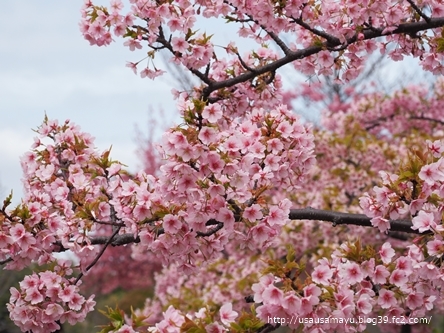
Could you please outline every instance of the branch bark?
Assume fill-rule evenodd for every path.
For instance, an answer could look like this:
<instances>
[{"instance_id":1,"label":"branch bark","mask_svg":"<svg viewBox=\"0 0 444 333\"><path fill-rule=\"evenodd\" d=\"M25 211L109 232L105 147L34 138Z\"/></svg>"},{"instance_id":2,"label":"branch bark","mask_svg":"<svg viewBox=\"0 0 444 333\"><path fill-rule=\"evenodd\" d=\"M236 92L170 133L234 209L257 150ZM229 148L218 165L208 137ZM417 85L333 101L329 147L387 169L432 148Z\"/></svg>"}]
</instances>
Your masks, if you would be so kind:
<instances>
[{"instance_id":1,"label":"branch bark","mask_svg":"<svg viewBox=\"0 0 444 333\"><path fill-rule=\"evenodd\" d=\"M292 51L283 57L266 65L254 69L254 71L248 71L235 77L221 81L206 80L207 87L203 89L201 97L205 100L209 98L211 93L220 89L231 87L237 84L245 82L252 79L257 76L265 73L275 71L280 68L291 62L302 59L326 49L331 49L337 47L343 47L339 39L330 39L318 46L312 46L302 49L296 51ZM423 21L400 24L397 28L392 31L383 34L385 28L374 28L362 31L364 36L363 40L367 40L389 35L402 34L407 34L414 35L420 31L427 30L444 26L444 17L438 17L436 18L432 18L427 21L423 20ZM348 46L358 41L357 35L347 39L345 43Z\"/></svg>"},{"instance_id":2,"label":"branch bark","mask_svg":"<svg viewBox=\"0 0 444 333\"><path fill-rule=\"evenodd\" d=\"M363 214L358 214L346 213L316 209L310 207L303 209L290 209L289 219L293 220L312 220L332 222L333 226L340 225L354 225L368 227L373 227L371 223L371 218L370 218ZM421 234L416 230L410 229L413 225L410 220L390 220L390 231L397 232L402 232L416 234Z\"/></svg>"},{"instance_id":3,"label":"branch bark","mask_svg":"<svg viewBox=\"0 0 444 333\"><path fill-rule=\"evenodd\" d=\"M370 218L363 214L359 214L347 213L316 209L310 207L302 209L290 209L289 219L293 220L308 220L332 222L333 226L342 225L353 225L367 227L373 227L371 223L371 218ZM390 232L401 232L415 234L421 234L416 230L410 229L413 225L411 221L406 219L407 220L390 220ZM121 234L115 236L110 244L113 246L118 246L133 243L140 243L140 238L136 237L132 234ZM100 244L105 244L109 241L109 237L105 236L100 236L98 237L91 237L91 244L95 245ZM222 222L212 221L211 225L215 225L220 226ZM201 237L205 236L203 232L200 236ZM222 229L216 227L217 230ZM424 235L428 233L420 233Z\"/></svg>"}]
</instances>

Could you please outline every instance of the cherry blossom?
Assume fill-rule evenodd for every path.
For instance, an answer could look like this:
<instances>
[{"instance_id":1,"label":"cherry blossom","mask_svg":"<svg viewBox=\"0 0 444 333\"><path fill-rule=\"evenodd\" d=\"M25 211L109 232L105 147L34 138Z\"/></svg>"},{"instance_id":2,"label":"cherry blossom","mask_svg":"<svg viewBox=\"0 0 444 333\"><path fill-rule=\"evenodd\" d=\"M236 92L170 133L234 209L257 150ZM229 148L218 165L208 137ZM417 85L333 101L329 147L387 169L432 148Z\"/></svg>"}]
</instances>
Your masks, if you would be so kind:
<instances>
[{"instance_id":1,"label":"cherry blossom","mask_svg":"<svg viewBox=\"0 0 444 333\"><path fill-rule=\"evenodd\" d=\"M290 318L296 314L309 319L387 315L413 318L444 310L441 300L443 270L440 263L443 251L444 170L442 110L444 106L444 80L437 79L433 87L411 86L389 93L341 86L354 80L365 70L368 56L376 51L397 62L407 56L417 58L424 69L434 74L443 74L443 5L436 0L421 3L413 1L372 2L352 1L288 2L132 1L129 9L119 0L111 0L109 7L95 5L91 0L84 1L79 29L90 45L105 46L124 38L123 46L131 51L144 50L144 58L130 61L126 66L142 77L155 79L164 73L156 59L159 51L169 54L171 61L200 80L191 90L174 92L182 122L166 131L158 148L163 161L151 172L128 173L123 164L110 158L111 150L98 151L92 137L70 121L61 122L45 118L30 149L22 159L25 195L17 207L11 208L11 197L6 198L0 210L0 261L8 270L42 266L12 289L8 308L11 318L23 332L54 332L64 323L76 324L95 308L93 297L79 295L79 285L105 260L112 247L125 246L133 260L164 267L155 275L155 296L129 316L111 308L109 332L270 331L282 326L307 332L361 332L367 328L361 323L319 322L270 322L268 318ZM238 28L238 35L254 42L247 52L242 42L212 42L214 37L196 26L201 19L222 19ZM293 112L288 101L297 97L327 106L322 112L321 126L314 127ZM314 78L289 92L284 92L280 68L289 65ZM332 95L322 91L328 74L337 88ZM55 253L70 251L77 261L57 260Z\"/></svg>"}]
</instances>

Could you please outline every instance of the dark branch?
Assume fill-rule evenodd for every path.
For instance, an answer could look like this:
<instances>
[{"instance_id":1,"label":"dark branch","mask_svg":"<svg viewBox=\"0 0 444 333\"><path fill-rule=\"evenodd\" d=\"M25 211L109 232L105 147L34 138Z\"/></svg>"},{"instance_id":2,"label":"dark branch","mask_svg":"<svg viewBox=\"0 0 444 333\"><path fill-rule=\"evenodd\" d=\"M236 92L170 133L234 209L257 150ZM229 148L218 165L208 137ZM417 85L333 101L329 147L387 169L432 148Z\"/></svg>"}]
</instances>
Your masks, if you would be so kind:
<instances>
[{"instance_id":1,"label":"dark branch","mask_svg":"<svg viewBox=\"0 0 444 333\"><path fill-rule=\"evenodd\" d=\"M0 265L3 265L7 263L12 261L14 259L10 258L7 258L7 259L0 261Z\"/></svg>"},{"instance_id":2,"label":"dark branch","mask_svg":"<svg viewBox=\"0 0 444 333\"><path fill-rule=\"evenodd\" d=\"M304 209L291 209L289 217L292 220L315 220L332 222L333 226L340 225L353 225L369 227L373 227L371 223L371 218L370 218L363 214L357 214L337 212L318 209L310 208L306 208ZM416 230L411 229L413 223L409 220L390 220L390 232L404 232L406 233L421 234Z\"/></svg>"},{"instance_id":3,"label":"dark branch","mask_svg":"<svg viewBox=\"0 0 444 333\"><path fill-rule=\"evenodd\" d=\"M211 93L215 91L248 81L259 75L269 72L275 71L291 62L302 59L328 48L341 47L342 45L339 39L330 39L318 46L312 46L302 49L296 51L292 51L287 55L277 60L260 67L256 67L254 72L248 71L235 77L225 80L217 82L207 80L208 86L203 89L202 96L203 100L207 100ZM363 40L368 40L387 35L402 34L406 34L415 35L417 32L444 26L444 17L440 17L436 18L432 18L428 21L413 22L400 24L397 28L392 31L383 33L385 28L376 28L365 30L362 32L364 36ZM345 45L349 45L358 41L356 34L345 41Z\"/></svg>"},{"instance_id":4,"label":"dark branch","mask_svg":"<svg viewBox=\"0 0 444 333\"><path fill-rule=\"evenodd\" d=\"M264 29L267 33L274 41L280 48L287 57L291 52L292 52L290 48L286 45L282 39L280 39L278 35L273 32Z\"/></svg>"},{"instance_id":5,"label":"dark branch","mask_svg":"<svg viewBox=\"0 0 444 333\"><path fill-rule=\"evenodd\" d=\"M337 212L311 208L306 208L304 209L290 209L289 219L293 220L311 220L332 222L334 226L339 225L354 225L368 227L373 227L371 223L370 218L363 214L357 214ZM133 234L128 233L114 236L110 242L110 236L99 236L90 238L91 244L95 245L108 243L113 246L119 246L134 243L139 243L141 239L137 236L136 238ZM390 232L400 232L418 234L420 233L416 230L411 229L413 223L409 220L391 220L390 223L391 227ZM199 232L196 234L200 237L208 236L213 234L223 228L223 223L212 219L205 224L208 226L213 225L217 226L206 232ZM165 232L161 228L156 234L162 234Z\"/></svg>"},{"instance_id":6,"label":"dark branch","mask_svg":"<svg viewBox=\"0 0 444 333\"><path fill-rule=\"evenodd\" d=\"M108 246L112 243L113 239L118 233L120 231L121 227L118 227L113 233L99 253L97 255L93 261L86 267L85 272L88 272L98 261L104 253ZM85 273L81 272L76 279L74 283L75 286L81 278L82 278L84 274Z\"/></svg>"},{"instance_id":7,"label":"dark branch","mask_svg":"<svg viewBox=\"0 0 444 333\"><path fill-rule=\"evenodd\" d=\"M427 22L430 22L430 18L424 14L422 10L411 0L407 0L407 1L416 12L417 13Z\"/></svg>"},{"instance_id":8,"label":"dark branch","mask_svg":"<svg viewBox=\"0 0 444 333\"><path fill-rule=\"evenodd\" d=\"M135 237L134 234L128 233L124 234L120 234L115 236L114 237L110 243L111 246L119 246L133 243L137 243L141 242L139 236ZM90 238L90 240L92 245L106 244L109 241L110 237L108 236L100 236L94 237L94 236Z\"/></svg>"},{"instance_id":9,"label":"dark branch","mask_svg":"<svg viewBox=\"0 0 444 333\"><path fill-rule=\"evenodd\" d=\"M418 120L422 120L427 121L434 122L441 125L444 125L444 121L438 119L430 118L432 117L418 116L412 116L411 119Z\"/></svg>"},{"instance_id":10,"label":"dark branch","mask_svg":"<svg viewBox=\"0 0 444 333\"><path fill-rule=\"evenodd\" d=\"M327 42L328 46L331 47L337 46L341 44L339 38L336 37L324 32L311 27L310 25L306 23L300 18L296 19L293 19L295 23L296 23L305 29L320 37L324 38Z\"/></svg>"},{"instance_id":11,"label":"dark branch","mask_svg":"<svg viewBox=\"0 0 444 333\"><path fill-rule=\"evenodd\" d=\"M222 229L224 225L225 224L221 222L217 222L217 226L211 229L206 232L196 232L197 236L200 237L206 237L210 236L214 234L218 231Z\"/></svg>"},{"instance_id":12,"label":"dark branch","mask_svg":"<svg viewBox=\"0 0 444 333\"><path fill-rule=\"evenodd\" d=\"M278 328L282 325L278 324L275 326L272 325L267 323L265 325L258 329L258 333L267 333L272 332L278 329Z\"/></svg>"}]
</instances>

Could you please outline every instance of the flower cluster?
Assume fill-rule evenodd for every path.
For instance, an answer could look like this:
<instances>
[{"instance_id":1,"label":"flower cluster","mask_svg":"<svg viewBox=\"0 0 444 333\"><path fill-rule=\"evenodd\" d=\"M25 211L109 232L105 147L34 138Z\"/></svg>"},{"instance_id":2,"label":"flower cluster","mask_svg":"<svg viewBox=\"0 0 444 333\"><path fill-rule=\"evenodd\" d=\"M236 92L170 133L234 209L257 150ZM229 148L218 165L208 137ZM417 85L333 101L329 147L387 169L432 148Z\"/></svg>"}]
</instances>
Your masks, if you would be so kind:
<instances>
[{"instance_id":1,"label":"flower cluster","mask_svg":"<svg viewBox=\"0 0 444 333\"><path fill-rule=\"evenodd\" d=\"M259 45L249 56L260 56L265 41L274 41L287 57L294 51L314 46L328 45L328 50L322 47L315 51L311 50L299 58L294 65L299 71L307 75L331 75L334 69L341 71L341 79L347 81L354 79L361 72L366 60L366 55L379 50L397 62L408 54L420 59L423 67L437 75L443 71L441 47L442 39L437 30L421 31L399 35L397 27L402 23L430 22L430 18L441 18L444 14L444 5L438 0L429 0L422 8L414 7L408 2L393 1L369 3L365 1L350 3L346 0L308 5L301 1L294 1L283 3L263 2L260 7L253 3L235 1L230 3L209 1L131 1L131 8L126 12L121 0L113 0L109 7L97 6L90 0L86 0L83 7L80 29L84 36L91 44L100 46L110 44L113 36L126 38L124 44L132 51L140 49L145 45L151 48L148 57L151 62L157 50L166 49L170 51L174 61L183 65L192 71L207 66L212 68L211 76L215 78L225 74L224 58L217 56L210 36L203 33L197 34L195 26L199 16L206 18L216 18L222 16L228 23L237 25L239 36L255 40ZM250 63L240 57L235 42L230 42L223 47L228 55L240 60L228 68L230 72L238 74L252 70ZM142 77L155 77L163 73L154 66L147 66L141 73ZM294 39L286 43L280 37L280 33L289 33ZM129 67L136 71L138 63L129 63Z\"/></svg>"},{"instance_id":2,"label":"flower cluster","mask_svg":"<svg viewBox=\"0 0 444 333\"><path fill-rule=\"evenodd\" d=\"M300 185L314 162L312 133L282 106L269 112L257 108L240 119L224 118L219 105L202 106L197 103L186 102L182 111L189 123L184 127L180 126L164 134L163 152L168 161L163 165L158 179L138 177L139 181L131 181L116 187L112 193L113 198L110 202L116 211L116 216L126 222L126 227L139 233L142 247L151 251L165 263L178 262L182 270L192 270L200 252L207 261L214 257L225 247L229 239L235 238L253 248L266 248L288 220L290 201L284 200L273 204L268 197L276 191L291 191Z\"/></svg>"},{"instance_id":3,"label":"flower cluster","mask_svg":"<svg viewBox=\"0 0 444 333\"><path fill-rule=\"evenodd\" d=\"M444 199L444 159L442 155L444 148L442 141L427 141L427 149L426 153L417 152L409 157L409 162L401 171L399 175L381 172L383 182L381 186L374 187L372 195L366 193L361 199L361 205L366 215L372 218L372 224L382 231L390 229L390 221L402 218L411 218L413 224L412 229L417 230L421 233L432 232L439 237L444 230L440 216L443 208Z\"/></svg>"},{"instance_id":4,"label":"flower cluster","mask_svg":"<svg viewBox=\"0 0 444 333\"><path fill-rule=\"evenodd\" d=\"M389 243L384 243L377 253L372 247L361 248L356 244L344 244L332 254L331 259L321 258L311 274L311 278L302 284L291 282L288 277L277 277L272 274L264 275L252 288L254 292L254 301L260 304L257 308L258 317L265 322L271 317L291 318L296 316L314 319L305 322L287 320L286 325L294 329L303 327L304 331L315 332L334 331L361 332L366 329L366 322L344 322L346 318L375 317L383 310L386 316L413 318L422 317L437 305L442 306L439 302L439 296L442 291L443 283L438 277L443 275L443 269L433 264L424 262L424 257L420 248L415 245L410 245L406 256L396 256L394 250ZM319 318L329 318L329 320L319 320Z\"/></svg>"},{"instance_id":5,"label":"flower cluster","mask_svg":"<svg viewBox=\"0 0 444 333\"><path fill-rule=\"evenodd\" d=\"M11 318L18 327L24 332L31 331L35 333L44 333L56 331L60 329L60 323L68 322L72 325L78 322L83 321L88 313L93 310L95 304L93 295L86 299L79 294L79 287L73 284L62 275L69 272L60 271L58 272L49 271L45 271L40 273L35 273L30 276L26 276L20 283L19 289L11 288L11 295L10 302L7 306Z\"/></svg>"},{"instance_id":6,"label":"flower cluster","mask_svg":"<svg viewBox=\"0 0 444 333\"><path fill-rule=\"evenodd\" d=\"M163 152L169 162L162 166L159 178L140 173L131 177L121 168L121 164L109 159L109 151L99 154L94 147L92 138L68 121L62 124L46 119L38 131L41 137L36 139L33 150L23 157L26 195L24 202L9 214L2 213L2 260L8 261L7 269L18 269L34 261L43 264L53 261L51 252L70 249L78 258L81 271L86 273L101 253L96 241L102 236L111 237L109 227L115 227L114 238L128 234L140 239L134 250L135 257L144 258L147 250L157 256L164 264L176 262L179 270L190 272L194 270L198 261L215 259L231 240L254 249L266 249L288 221L290 201L284 200L274 203L270 198L275 191L292 191L300 185L314 162L312 133L294 115L281 106L269 112L256 108L243 119L232 119L224 117L218 104L206 106L197 101L183 110L189 124L171 130L165 134Z\"/></svg>"}]
</instances>

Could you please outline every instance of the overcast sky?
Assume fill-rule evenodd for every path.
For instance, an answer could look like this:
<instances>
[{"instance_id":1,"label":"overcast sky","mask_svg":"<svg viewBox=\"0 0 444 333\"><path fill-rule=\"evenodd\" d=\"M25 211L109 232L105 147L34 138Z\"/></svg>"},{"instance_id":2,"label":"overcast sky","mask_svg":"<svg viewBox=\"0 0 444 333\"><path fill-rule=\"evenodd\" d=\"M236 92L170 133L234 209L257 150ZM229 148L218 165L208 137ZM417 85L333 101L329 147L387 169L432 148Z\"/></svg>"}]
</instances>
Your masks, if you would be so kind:
<instances>
[{"instance_id":1,"label":"overcast sky","mask_svg":"<svg viewBox=\"0 0 444 333\"><path fill-rule=\"evenodd\" d=\"M61 120L70 119L96 138L96 145L104 150L113 144L112 155L135 170L138 163L135 153L136 148L135 131L136 123L142 131L147 127L149 108L162 108L173 115L175 104L171 97L172 82L166 79L155 80L143 79L133 74L131 70L125 67L126 61L137 61L143 58L143 52L138 54L132 53L122 45L122 39L107 47L91 47L81 35L78 28L80 16L79 11L83 1L41 1L30 0L26 1L3 1L0 13L0 181L2 197L13 188L17 201L21 193L21 180L22 174L18 158L29 149L35 135L31 130L42 122L45 111L49 118L55 118Z\"/></svg>"}]
</instances>

